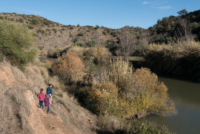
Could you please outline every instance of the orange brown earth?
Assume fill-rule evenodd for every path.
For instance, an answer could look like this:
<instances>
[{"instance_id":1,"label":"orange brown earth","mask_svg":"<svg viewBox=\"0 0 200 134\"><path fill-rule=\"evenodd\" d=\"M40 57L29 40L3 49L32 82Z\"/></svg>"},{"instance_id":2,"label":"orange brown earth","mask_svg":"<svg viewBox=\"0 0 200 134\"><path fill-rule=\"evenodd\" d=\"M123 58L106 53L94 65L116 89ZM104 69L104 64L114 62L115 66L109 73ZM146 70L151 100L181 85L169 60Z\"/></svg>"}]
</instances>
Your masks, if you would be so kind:
<instances>
[{"instance_id":1,"label":"orange brown earth","mask_svg":"<svg viewBox=\"0 0 200 134\"><path fill-rule=\"evenodd\" d=\"M2 62L4 63L0 63L0 118L0 133L3 134L58 134L81 134L96 133L95 130L98 129L96 125L96 116L92 115L91 113L80 106L78 104L73 96L71 97L65 92L63 92L63 97L58 96L58 91L54 89L54 96L53 100L54 104L50 105L51 113L48 114L39 107L38 103L37 94L40 88L46 88L45 79L47 79L54 82L54 85L57 81L57 78L48 76L48 72L43 67L29 66L27 67L25 72L23 72L17 68L12 66L8 63ZM41 76L41 70L42 70L46 73Z\"/></svg>"}]
</instances>

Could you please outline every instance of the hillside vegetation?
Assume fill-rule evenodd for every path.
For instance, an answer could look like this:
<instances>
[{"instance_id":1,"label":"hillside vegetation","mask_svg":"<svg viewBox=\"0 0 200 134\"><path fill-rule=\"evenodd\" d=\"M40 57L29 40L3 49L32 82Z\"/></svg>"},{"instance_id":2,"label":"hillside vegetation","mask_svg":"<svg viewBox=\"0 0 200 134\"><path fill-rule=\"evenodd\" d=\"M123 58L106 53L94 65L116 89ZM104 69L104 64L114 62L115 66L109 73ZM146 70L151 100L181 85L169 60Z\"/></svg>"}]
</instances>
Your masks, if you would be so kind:
<instances>
[{"instance_id":1,"label":"hillside vegetation","mask_svg":"<svg viewBox=\"0 0 200 134\"><path fill-rule=\"evenodd\" d=\"M197 41L198 40L200 40L200 10L188 13L186 9L184 9L178 12L178 16L174 16L172 15L168 17L163 17L162 19L158 19L157 24L156 24L152 27L148 28L148 29L150 33L150 42L153 43L163 43L167 44L168 43L172 43L177 41L181 39L180 38L186 35L189 35L193 37L189 37ZM180 40L185 40L183 39L182 39Z\"/></svg>"},{"instance_id":2,"label":"hillside vegetation","mask_svg":"<svg viewBox=\"0 0 200 134\"><path fill-rule=\"evenodd\" d=\"M30 15L11 13L0 13L0 19L4 20L13 21L11 22L26 24L31 31L32 31L34 36L35 36L35 47L36 45L40 51L41 49L41 55L47 56L49 51L53 49L65 48L72 45L84 47L89 47L102 45L113 49L113 53L117 54L116 53L118 49L115 49L116 45L118 47L115 43L119 43L120 38L119 38L122 33L126 33L128 36L131 35L135 38L134 42L130 42L133 44L136 41L136 43L138 39L137 37L141 34L143 34L144 29L137 27L131 27L127 26L123 28L119 29L114 29L103 27L104 26L100 27L98 25L94 27L92 26L84 26L76 25L78 26L70 25L64 25L48 20L45 18L35 15ZM133 51L131 49L130 55L134 53L134 47L133 49L132 47Z\"/></svg>"}]
</instances>

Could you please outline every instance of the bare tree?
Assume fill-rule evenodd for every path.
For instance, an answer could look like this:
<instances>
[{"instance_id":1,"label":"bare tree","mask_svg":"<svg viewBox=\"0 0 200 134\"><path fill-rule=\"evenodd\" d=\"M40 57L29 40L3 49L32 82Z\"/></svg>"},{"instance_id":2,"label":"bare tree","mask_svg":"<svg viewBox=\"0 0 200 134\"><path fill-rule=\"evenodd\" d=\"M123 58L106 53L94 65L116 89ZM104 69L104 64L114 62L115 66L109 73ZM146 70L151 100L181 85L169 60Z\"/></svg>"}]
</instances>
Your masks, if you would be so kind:
<instances>
[{"instance_id":1,"label":"bare tree","mask_svg":"<svg viewBox=\"0 0 200 134\"><path fill-rule=\"evenodd\" d=\"M126 59L133 51L133 47L136 42L135 43L134 35L133 35L129 32L124 30L124 31L121 32L119 36L119 41L120 39L118 46L120 49L120 55L124 56Z\"/></svg>"},{"instance_id":2,"label":"bare tree","mask_svg":"<svg viewBox=\"0 0 200 134\"><path fill-rule=\"evenodd\" d=\"M178 40L179 41L184 42L184 41L186 42L186 46L185 47L187 48L184 48L188 51L187 52L188 55L189 43L194 40L194 38L191 32L191 30L188 26L188 21L184 19L181 19L179 23L180 23L180 26L177 27L175 32L175 36Z\"/></svg>"},{"instance_id":3,"label":"bare tree","mask_svg":"<svg viewBox=\"0 0 200 134\"><path fill-rule=\"evenodd\" d=\"M141 39L139 41L139 47L138 45L140 54L144 54L145 50L146 50L149 44L149 37L148 39L149 35L149 31L145 30L141 33Z\"/></svg>"},{"instance_id":4,"label":"bare tree","mask_svg":"<svg viewBox=\"0 0 200 134\"><path fill-rule=\"evenodd\" d=\"M96 42L96 46L98 47L102 46L103 43L102 34L100 31L96 31L93 33L94 37L94 38Z\"/></svg>"}]
</instances>

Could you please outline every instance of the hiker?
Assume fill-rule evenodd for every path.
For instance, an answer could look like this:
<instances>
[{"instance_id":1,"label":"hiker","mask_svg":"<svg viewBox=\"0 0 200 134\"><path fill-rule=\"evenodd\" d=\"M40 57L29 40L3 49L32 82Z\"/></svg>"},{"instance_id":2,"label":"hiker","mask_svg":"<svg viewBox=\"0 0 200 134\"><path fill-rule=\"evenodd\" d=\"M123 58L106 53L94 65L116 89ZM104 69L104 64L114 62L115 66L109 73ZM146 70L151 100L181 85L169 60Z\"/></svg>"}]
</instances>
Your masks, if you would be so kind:
<instances>
[{"instance_id":1,"label":"hiker","mask_svg":"<svg viewBox=\"0 0 200 134\"><path fill-rule=\"evenodd\" d=\"M49 106L49 99L47 94L45 94L45 99L44 100L45 106L47 109L47 115L50 111Z\"/></svg>"},{"instance_id":2,"label":"hiker","mask_svg":"<svg viewBox=\"0 0 200 134\"><path fill-rule=\"evenodd\" d=\"M43 89L41 87L40 92L41 93L38 93L39 102L40 108L44 109L43 108L43 103L45 95L44 96Z\"/></svg>"},{"instance_id":3,"label":"hiker","mask_svg":"<svg viewBox=\"0 0 200 134\"><path fill-rule=\"evenodd\" d=\"M52 85L50 83L49 86L46 91L46 93L49 97L50 104L52 104L52 94L53 96Z\"/></svg>"}]
</instances>

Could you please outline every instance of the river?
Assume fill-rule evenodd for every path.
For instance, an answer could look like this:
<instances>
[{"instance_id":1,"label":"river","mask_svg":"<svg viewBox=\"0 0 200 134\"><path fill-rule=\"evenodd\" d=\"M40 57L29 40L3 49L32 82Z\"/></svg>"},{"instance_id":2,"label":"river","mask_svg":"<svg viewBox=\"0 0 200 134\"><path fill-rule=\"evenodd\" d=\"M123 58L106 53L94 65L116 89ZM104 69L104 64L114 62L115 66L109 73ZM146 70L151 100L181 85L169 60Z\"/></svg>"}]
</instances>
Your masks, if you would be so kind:
<instances>
[{"instance_id":1,"label":"river","mask_svg":"<svg viewBox=\"0 0 200 134\"><path fill-rule=\"evenodd\" d=\"M164 82L165 84L168 88L168 92L171 99L176 103L176 107L178 111L178 114L174 116L166 117L152 116L148 116L142 119L143 120L147 120L155 123L161 125L167 125L172 132L176 132L178 134L199 134L200 132L200 83L187 80L184 80L166 77L159 77L159 80Z\"/></svg>"}]
</instances>

